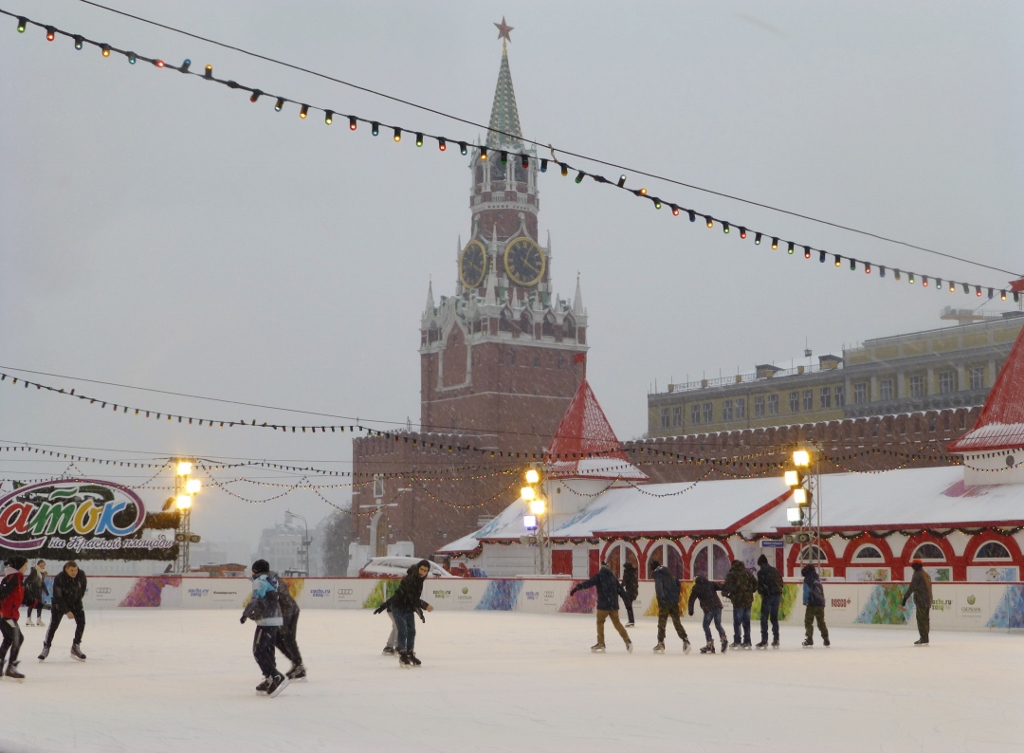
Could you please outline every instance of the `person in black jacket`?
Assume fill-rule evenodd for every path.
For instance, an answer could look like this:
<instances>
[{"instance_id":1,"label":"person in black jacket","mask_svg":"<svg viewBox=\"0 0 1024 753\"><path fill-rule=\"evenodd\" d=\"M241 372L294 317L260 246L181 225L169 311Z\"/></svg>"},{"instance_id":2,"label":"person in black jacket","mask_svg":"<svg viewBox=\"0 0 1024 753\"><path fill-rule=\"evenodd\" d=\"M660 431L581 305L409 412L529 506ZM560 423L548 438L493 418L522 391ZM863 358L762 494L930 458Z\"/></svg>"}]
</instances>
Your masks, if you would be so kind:
<instances>
[{"instance_id":1,"label":"person in black jacket","mask_svg":"<svg viewBox=\"0 0 1024 753\"><path fill-rule=\"evenodd\" d=\"M279 632L284 622L281 609L278 575L271 571L269 563L262 558L254 562L251 569L252 595L241 616L240 623L244 624L249 618L257 623L252 646L253 655L264 676L263 680L256 688L257 692L264 692L271 697L279 695L289 683L290 679L278 671L276 666L275 649Z\"/></svg>"},{"instance_id":2,"label":"person in black jacket","mask_svg":"<svg viewBox=\"0 0 1024 753\"><path fill-rule=\"evenodd\" d=\"M691 617L694 613L694 605L698 600L704 613L703 622L703 627L707 641L706 646L700 649L701 654L715 654L715 646L710 627L713 620L721 640L721 652L726 653L728 646L728 640L721 621L723 605L716 592L723 591L721 584L709 580L704 576L698 575L692 588L688 604L688 612Z\"/></svg>"},{"instance_id":3,"label":"person in black jacket","mask_svg":"<svg viewBox=\"0 0 1024 753\"><path fill-rule=\"evenodd\" d=\"M638 572L636 566L630 562L626 562L623 568L622 584L626 594L623 600L626 608L628 620L625 627L633 627L635 623L633 608L633 604L639 596L639 585Z\"/></svg>"},{"instance_id":4,"label":"person in black jacket","mask_svg":"<svg viewBox=\"0 0 1024 753\"><path fill-rule=\"evenodd\" d=\"M606 562L602 562L599 571L592 578L574 585L570 591L570 596L578 591L597 587L597 643L590 649L594 652L605 652L604 633L604 624L606 619L610 618L614 626L624 641L628 652L632 653L633 647L629 635L619 619L619 608L618 597L628 598L627 594Z\"/></svg>"},{"instance_id":5,"label":"person in black jacket","mask_svg":"<svg viewBox=\"0 0 1024 753\"><path fill-rule=\"evenodd\" d=\"M306 677L306 670L303 664L300 650L297 643L297 624L299 617L300 607L292 596L286 582L282 579L278 579L277 589L278 593L278 601L283 621L275 639L275 646L286 658L290 660L293 666L286 674L289 680L298 680Z\"/></svg>"},{"instance_id":6,"label":"person in black jacket","mask_svg":"<svg viewBox=\"0 0 1024 753\"><path fill-rule=\"evenodd\" d=\"M39 560L36 565L29 570L24 582L24 604L28 609L26 624L30 626L35 625L44 626L41 616L43 605L43 597L50 595L45 580L47 576L45 560ZM32 615L32 609L36 609L36 620L33 624Z\"/></svg>"},{"instance_id":7,"label":"person in black jacket","mask_svg":"<svg viewBox=\"0 0 1024 753\"><path fill-rule=\"evenodd\" d=\"M779 612L784 586L783 580L779 570L769 565L767 557L763 554L756 560L759 567L757 578L757 590L761 597L761 611L760 615L761 633L761 640L755 647L759 649L765 649L768 644L768 623L771 619L773 640L771 648L776 649L780 647Z\"/></svg>"},{"instance_id":8,"label":"person in black jacket","mask_svg":"<svg viewBox=\"0 0 1024 753\"><path fill-rule=\"evenodd\" d=\"M683 652L689 654L691 647L685 630L680 619L679 602L681 590L679 580L665 567L656 560L652 560L650 564L654 581L659 609L658 630L658 642L653 651L659 653L664 652L667 621L670 616L678 636L683 640Z\"/></svg>"},{"instance_id":9,"label":"person in black jacket","mask_svg":"<svg viewBox=\"0 0 1024 753\"><path fill-rule=\"evenodd\" d=\"M418 613L423 620L423 610L430 612L434 608L421 598L424 581L430 572L430 563L426 560L422 560L409 568L394 595L381 606L385 609L389 607L398 629L397 646L399 657L399 666L403 668L418 667L423 663L415 656L414 649L416 632L415 617Z\"/></svg>"},{"instance_id":10,"label":"person in black jacket","mask_svg":"<svg viewBox=\"0 0 1024 753\"><path fill-rule=\"evenodd\" d=\"M61 572L54 578L51 608L51 621L44 642L42 651L38 658L41 661L46 659L56 631L64 617L76 620L76 630L71 650L71 657L79 661L85 661L87 657L81 650L81 642L85 627L85 617L83 598L87 588L86 574L80 570L75 561L68 561Z\"/></svg>"},{"instance_id":11,"label":"person in black jacket","mask_svg":"<svg viewBox=\"0 0 1024 753\"><path fill-rule=\"evenodd\" d=\"M823 587L815 567L811 564L807 564L802 568L801 573L804 577L803 602L806 608L805 613L805 631L806 637L801 646L808 648L813 647L813 624L816 620L825 647L830 646L829 635L824 616L824 612L826 604Z\"/></svg>"},{"instance_id":12,"label":"person in black jacket","mask_svg":"<svg viewBox=\"0 0 1024 753\"><path fill-rule=\"evenodd\" d=\"M929 643L930 621L930 611L932 603L932 581L928 573L923 570L923 562L919 559L913 559L912 564L913 574L909 585L902 599L901 608L905 608L907 600L913 596L916 609L915 610L920 639L913 645L926 647Z\"/></svg>"}]
</instances>

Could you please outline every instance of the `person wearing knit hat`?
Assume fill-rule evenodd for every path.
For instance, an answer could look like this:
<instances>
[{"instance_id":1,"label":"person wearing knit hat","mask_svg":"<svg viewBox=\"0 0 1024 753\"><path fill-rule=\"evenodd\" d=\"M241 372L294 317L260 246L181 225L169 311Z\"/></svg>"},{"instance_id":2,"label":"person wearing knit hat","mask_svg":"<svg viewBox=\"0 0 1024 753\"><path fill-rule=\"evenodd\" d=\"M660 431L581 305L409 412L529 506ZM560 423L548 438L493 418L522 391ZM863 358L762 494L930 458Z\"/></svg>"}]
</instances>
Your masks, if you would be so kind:
<instances>
[{"instance_id":1,"label":"person wearing knit hat","mask_svg":"<svg viewBox=\"0 0 1024 753\"><path fill-rule=\"evenodd\" d=\"M271 697L279 695L289 683L289 679L276 668L275 646L278 634L283 622L278 591L279 583L276 573L271 572L269 563L262 558L254 562L252 566L252 595L240 619L241 625L251 618L257 624L252 647L253 655L264 676L263 680L256 688L257 692L265 693Z\"/></svg>"},{"instance_id":2,"label":"person wearing knit hat","mask_svg":"<svg viewBox=\"0 0 1024 753\"><path fill-rule=\"evenodd\" d=\"M5 568L5 576L0 584L0 630L3 636L3 641L0 645L0 669L2 669L10 650L10 661L2 675L19 681L25 678L17 669L18 657L23 638L18 622L24 594L23 581L28 568L28 562L24 556L17 555L9 558Z\"/></svg>"},{"instance_id":3,"label":"person wearing knit hat","mask_svg":"<svg viewBox=\"0 0 1024 753\"><path fill-rule=\"evenodd\" d=\"M37 625L44 626L41 616L45 598L50 595L46 581L48 574L46 570L46 564L44 560L38 560L35 566L31 567L25 579L24 586L25 591L24 598L24 604L27 608L26 623L29 626ZM32 609L36 609L36 619L33 623L32 614Z\"/></svg>"},{"instance_id":4,"label":"person wearing knit hat","mask_svg":"<svg viewBox=\"0 0 1024 753\"><path fill-rule=\"evenodd\" d=\"M779 613L784 587L784 583L779 570L769 564L766 556L762 553L757 560L759 568L757 575L757 590L761 597L760 623L761 627L761 640L755 647L759 649L766 649L768 644L768 622L771 621L773 639L772 648L777 649L780 645Z\"/></svg>"},{"instance_id":5,"label":"person wearing knit hat","mask_svg":"<svg viewBox=\"0 0 1024 753\"><path fill-rule=\"evenodd\" d=\"M689 654L691 646L684 627L681 622L679 604L681 590L679 579L666 567L662 566L658 560L651 560L650 565L655 585L656 596L659 612L657 638L658 642L654 648L654 653L663 653L665 649L666 628L668 619L671 618L677 634L682 641L684 653Z\"/></svg>"},{"instance_id":6,"label":"person wearing knit hat","mask_svg":"<svg viewBox=\"0 0 1024 753\"><path fill-rule=\"evenodd\" d=\"M913 595L915 607L917 625L919 632L919 640L915 642L915 646L929 646L930 618L930 613L932 602L932 581L928 573L924 571L922 560L915 558L911 564L914 572L909 585L903 597L901 607L905 608L908 599Z\"/></svg>"}]
</instances>

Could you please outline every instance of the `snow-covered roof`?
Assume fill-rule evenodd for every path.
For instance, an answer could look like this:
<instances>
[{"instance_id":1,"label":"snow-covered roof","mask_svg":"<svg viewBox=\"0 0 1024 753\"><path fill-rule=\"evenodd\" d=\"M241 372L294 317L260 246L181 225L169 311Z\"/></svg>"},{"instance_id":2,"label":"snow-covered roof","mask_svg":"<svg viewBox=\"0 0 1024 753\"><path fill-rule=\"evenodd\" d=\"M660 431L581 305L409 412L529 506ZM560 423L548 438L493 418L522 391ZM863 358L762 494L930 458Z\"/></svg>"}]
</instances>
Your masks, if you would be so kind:
<instances>
[{"instance_id":1,"label":"snow-covered roof","mask_svg":"<svg viewBox=\"0 0 1024 753\"><path fill-rule=\"evenodd\" d=\"M772 536L791 526L786 517L790 490L780 477L707 481L695 483L650 484L608 488L574 514L559 515L556 506L551 534L552 539L587 539L623 536L655 538L742 532ZM823 475L818 493L823 528L830 530L896 530L904 528L1024 523L1024 484L965 486L962 466L897 470L881 473L848 473ZM445 546L442 552L472 551L482 542L517 539L525 533L522 518L527 510L523 502L516 501L478 532ZM561 494L573 493L566 485Z\"/></svg>"}]
</instances>

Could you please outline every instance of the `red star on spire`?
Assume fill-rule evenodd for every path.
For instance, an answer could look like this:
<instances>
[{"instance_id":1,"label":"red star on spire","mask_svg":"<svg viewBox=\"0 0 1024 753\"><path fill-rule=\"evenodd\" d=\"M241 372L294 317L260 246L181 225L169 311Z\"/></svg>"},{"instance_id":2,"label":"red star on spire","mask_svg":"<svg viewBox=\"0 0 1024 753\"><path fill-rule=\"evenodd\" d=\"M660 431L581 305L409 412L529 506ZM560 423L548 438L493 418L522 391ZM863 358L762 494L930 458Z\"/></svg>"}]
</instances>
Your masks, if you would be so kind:
<instances>
[{"instance_id":1,"label":"red star on spire","mask_svg":"<svg viewBox=\"0 0 1024 753\"><path fill-rule=\"evenodd\" d=\"M510 43L511 42L510 33L514 28L507 25L507 24L503 15L501 24L495 23L493 24L499 29L499 35L498 39L503 39Z\"/></svg>"}]
</instances>

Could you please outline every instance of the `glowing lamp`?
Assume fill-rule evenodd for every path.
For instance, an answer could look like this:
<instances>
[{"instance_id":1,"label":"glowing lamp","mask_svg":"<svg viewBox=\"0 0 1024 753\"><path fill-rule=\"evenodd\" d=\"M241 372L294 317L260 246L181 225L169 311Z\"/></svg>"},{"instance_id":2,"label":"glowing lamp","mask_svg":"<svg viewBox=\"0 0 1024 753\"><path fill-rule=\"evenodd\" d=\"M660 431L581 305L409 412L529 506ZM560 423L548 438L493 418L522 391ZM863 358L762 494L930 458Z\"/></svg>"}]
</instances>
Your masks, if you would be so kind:
<instances>
[{"instance_id":1,"label":"glowing lamp","mask_svg":"<svg viewBox=\"0 0 1024 753\"><path fill-rule=\"evenodd\" d=\"M810 463L810 455L808 451L803 449L794 451L793 456L793 462L796 467L808 467Z\"/></svg>"},{"instance_id":2,"label":"glowing lamp","mask_svg":"<svg viewBox=\"0 0 1024 753\"><path fill-rule=\"evenodd\" d=\"M525 486L521 488L521 498L525 501L531 501L535 499L536 493L532 486Z\"/></svg>"},{"instance_id":3,"label":"glowing lamp","mask_svg":"<svg viewBox=\"0 0 1024 753\"><path fill-rule=\"evenodd\" d=\"M192 463L187 461L181 461L177 464L176 471L177 475L182 476L187 476L191 474L192 468Z\"/></svg>"},{"instance_id":4,"label":"glowing lamp","mask_svg":"<svg viewBox=\"0 0 1024 753\"><path fill-rule=\"evenodd\" d=\"M531 514L539 516L544 514L546 509L545 500L542 498L538 498L530 501L530 510Z\"/></svg>"},{"instance_id":5,"label":"glowing lamp","mask_svg":"<svg viewBox=\"0 0 1024 753\"><path fill-rule=\"evenodd\" d=\"M799 488L794 489L792 497L794 502L798 505L802 506L807 504L807 490L801 487L797 487Z\"/></svg>"},{"instance_id":6,"label":"glowing lamp","mask_svg":"<svg viewBox=\"0 0 1024 753\"><path fill-rule=\"evenodd\" d=\"M200 479L189 479L186 484L186 490L187 494L192 495L197 494L201 489L202 484Z\"/></svg>"},{"instance_id":7,"label":"glowing lamp","mask_svg":"<svg viewBox=\"0 0 1024 753\"><path fill-rule=\"evenodd\" d=\"M176 499L176 505L179 510L185 510L190 508L192 503L192 499L190 495L185 494L183 495L179 495Z\"/></svg>"},{"instance_id":8,"label":"glowing lamp","mask_svg":"<svg viewBox=\"0 0 1024 753\"><path fill-rule=\"evenodd\" d=\"M531 468L532 469L527 470L525 475L525 479L528 484L537 484L540 480L540 476L539 472L535 469Z\"/></svg>"},{"instance_id":9,"label":"glowing lamp","mask_svg":"<svg viewBox=\"0 0 1024 753\"><path fill-rule=\"evenodd\" d=\"M529 530L533 530L537 528L537 517L533 515L524 515L523 519L524 527Z\"/></svg>"},{"instance_id":10,"label":"glowing lamp","mask_svg":"<svg viewBox=\"0 0 1024 753\"><path fill-rule=\"evenodd\" d=\"M798 507L791 508L787 508L787 520L791 523L798 523L802 521L802 510Z\"/></svg>"},{"instance_id":11,"label":"glowing lamp","mask_svg":"<svg viewBox=\"0 0 1024 753\"><path fill-rule=\"evenodd\" d=\"M794 470L787 470L784 474L784 479L788 486L793 487L799 486L800 482L800 478L798 472Z\"/></svg>"}]
</instances>

